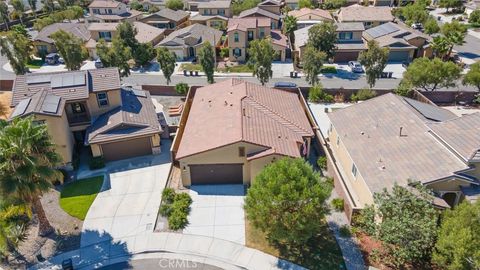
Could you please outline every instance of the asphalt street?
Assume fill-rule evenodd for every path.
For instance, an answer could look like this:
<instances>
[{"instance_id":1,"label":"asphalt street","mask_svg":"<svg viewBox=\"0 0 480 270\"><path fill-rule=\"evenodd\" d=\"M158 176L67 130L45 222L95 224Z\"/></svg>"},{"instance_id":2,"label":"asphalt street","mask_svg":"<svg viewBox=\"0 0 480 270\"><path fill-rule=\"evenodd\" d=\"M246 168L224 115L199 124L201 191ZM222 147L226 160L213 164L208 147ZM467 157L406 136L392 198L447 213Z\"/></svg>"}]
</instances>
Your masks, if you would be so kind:
<instances>
[{"instance_id":1,"label":"asphalt street","mask_svg":"<svg viewBox=\"0 0 480 270\"><path fill-rule=\"evenodd\" d=\"M468 58L476 61L480 61L480 39L477 38L471 35L467 34L465 38L465 44L460 46L455 46L454 48L459 54L462 57Z\"/></svg>"},{"instance_id":2,"label":"asphalt street","mask_svg":"<svg viewBox=\"0 0 480 270\"><path fill-rule=\"evenodd\" d=\"M114 264L99 269L106 270L112 270L135 269L144 269L149 270L153 269L170 270L221 270L221 268L201 263L185 260L156 259L143 259L139 260L136 260Z\"/></svg>"}]
</instances>

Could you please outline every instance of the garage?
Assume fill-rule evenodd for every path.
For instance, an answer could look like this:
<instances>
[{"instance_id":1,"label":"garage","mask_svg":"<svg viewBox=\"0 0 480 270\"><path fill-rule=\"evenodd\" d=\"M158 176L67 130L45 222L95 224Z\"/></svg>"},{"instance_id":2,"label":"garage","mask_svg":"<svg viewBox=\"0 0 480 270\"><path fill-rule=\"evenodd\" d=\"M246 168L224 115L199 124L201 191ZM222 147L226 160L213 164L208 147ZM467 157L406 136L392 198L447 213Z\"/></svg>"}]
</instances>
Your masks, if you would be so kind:
<instances>
[{"instance_id":1,"label":"garage","mask_svg":"<svg viewBox=\"0 0 480 270\"><path fill-rule=\"evenodd\" d=\"M189 165L192 185L211 184L243 184L243 164L198 164L194 165Z\"/></svg>"},{"instance_id":2,"label":"garage","mask_svg":"<svg viewBox=\"0 0 480 270\"><path fill-rule=\"evenodd\" d=\"M106 161L111 161L125 159L139 156L148 155L152 154L152 150L150 137L141 138L123 141L104 144L101 145L103 156Z\"/></svg>"},{"instance_id":3,"label":"garage","mask_svg":"<svg viewBox=\"0 0 480 270\"><path fill-rule=\"evenodd\" d=\"M409 51L390 51L388 61L397 62L401 62L410 60L409 59Z\"/></svg>"},{"instance_id":4,"label":"garage","mask_svg":"<svg viewBox=\"0 0 480 270\"><path fill-rule=\"evenodd\" d=\"M336 52L336 54L334 56L334 62L342 62L355 61L358 59L359 53L358 51L354 52Z\"/></svg>"}]
</instances>

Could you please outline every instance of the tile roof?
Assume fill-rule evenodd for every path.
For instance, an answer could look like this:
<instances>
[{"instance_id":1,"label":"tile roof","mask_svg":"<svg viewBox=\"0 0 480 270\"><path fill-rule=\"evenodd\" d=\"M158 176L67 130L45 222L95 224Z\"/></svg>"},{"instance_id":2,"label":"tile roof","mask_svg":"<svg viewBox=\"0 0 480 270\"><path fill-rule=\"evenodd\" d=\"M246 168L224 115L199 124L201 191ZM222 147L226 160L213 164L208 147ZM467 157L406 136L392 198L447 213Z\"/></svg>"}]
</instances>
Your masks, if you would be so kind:
<instances>
[{"instance_id":1,"label":"tile roof","mask_svg":"<svg viewBox=\"0 0 480 270\"><path fill-rule=\"evenodd\" d=\"M166 8L154 13L149 15L143 18L142 21L148 21L148 20L158 16L165 18L172 21L177 22L185 18L189 17L190 14L188 12L181 10L173 10Z\"/></svg>"},{"instance_id":2,"label":"tile roof","mask_svg":"<svg viewBox=\"0 0 480 270\"><path fill-rule=\"evenodd\" d=\"M346 7L341 7L338 16L338 22L372 22L377 21L384 22L393 21L394 18L391 12L391 8L389 7L368 6L368 7L356 4Z\"/></svg>"},{"instance_id":3,"label":"tile roof","mask_svg":"<svg viewBox=\"0 0 480 270\"><path fill-rule=\"evenodd\" d=\"M192 37L197 40L197 44L202 44L207 41L213 46L220 41L223 34L223 32L213 28L200 24L194 24L175 31L170 34L158 44L154 47L166 46L177 47L184 47L188 46L185 42L185 38Z\"/></svg>"},{"instance_id":4,"label":"tile roof","mask_svg":"<svg viewBox=\"0 0 480 270\"><path fill-rule=\"evenodd\" d=\"M142 22L136 21L134 22L133 23L136 30L137 30L137 34L135 36L136 40L141 43L146 43L151 42L155 39L161 35L163 35L165 31L165 29L161 29L147 24Z\"/></svg>"},{"instance_id":5,"label":"tile roof","mask_svg":"<svg viewBox=\"0 0 480 270\"><path fill-rule=\"evenodd\" d=\"M425 183L454 175L457 172L470 167L431 134L430 121L414 108L402 97L389 93L343 109L337 110L327 115L358 170L372 193L378 192L385 188L390 189L395 182L401 185L408 185L408 178ZM469 132L459 132L460 137L469 134ZM437 108L433 105L428 105Z\"/></svg>"},{"instance_id":6,"label":"tile roof","mask_svg":"<svg viewBox=\"0 0 480 270\"><path fill-rule=\"evenodd\" d=\"M258 4L258 6L280 6L282 5L280 1L272 0L266 0Z\"/></svg>"},{"instance_id":7,"label":"tile roof","mask_svg":"<svg viewBox=\"0 0 480 270\"><path fill-rule=\"evenodd\" d=\"M344 31L364 31L365 29L363 23L359 22L336 22L335 24L337 28L336 30L337 32Z\"/></svg>"},{"instance_id":8,"label":"tile roof","mask_svg":"<svg viewBox=\"0 0 480 270\"><path fill-rule=\"evenodd\" d=\"M254 29L260 27L270 27L271 20L269 18L259 17L246 17L244 18L232 18L228 20L227 31L228 32L233 30L237 30L246 31L249 29Z\"/></svg>"},{"instance_id":9,"label":"tile roof","mask_svg":"<svg viewBox=\"0 0 480 270\"><path fill-rule=\"evenodd\" d=\"M308 30L315 25L310 25L308 26L294 31L295 42L295 46L297 49L301 47L305 46L308 40ZM337 27L336 32L349 31L363 31L364 27L362 23L356 22L348 23L334 23ZM340 43L336 45L345 49L348 47L352 48L359 48L363 49L365 47L361 41L357 42L345 43ZM362 48L359 46L363 46Z\"/></svg>"},{"instance_id":10,"label":"tile roof","mask_svg":"<svg viewBox=\"0 0 480 270\"><path fill-rule=\"evenodd\" d=\"M86 131L85 143L88 144L109 142L117 140L149 135L158 134L162 132L151 98L149 91L121 89L122 106L112 110L99 116Z\"/></svg>"},{"instance_id":11,"label":"tile roof","mask_svg":"<svg viewBox=\"0 0 480 270\"><path fill-rule=\"evenodd\" d=\"M83 99L87 99L90 92L102 91L116 89L120 89L120 80L117 68L105 68L99 69L77 71L42 73L31 73L23 75L18 75L15 80L12 91L12 100L11 105L16 106L22 100L31 97L38 92L45 91L49 94L61 97L67 101Z\"/></svg>"},{"instance_id":12,"label":"tile roof","mask_svg":"<svg viewBox=\"0 0 480 270\"><path fill-rule=\"evenodd\" d=\"M270 33L272 40L271 38L272 43L286 48L288 47L287 37L283 34L282 34L280 30L271 30L271 35Z\"/></svg>"},{"instance_id":13,"label":"tile roof","mask_svg":"<svg viewBox=\"0 0 480 270\"><path fill-rule=\"evenodd\" d=\"M87 29L86 25L83 23L55 23L42 28L34 39L34 41L41 41L52 44L55 42L49 37L54 33L60 30L70 33L84 41L90 40L90 33Z\"/></svg>"},{"instance_id":14,"label":"tile roof","mask_svg":"<svg viewBox=\"0 0 480 270\"><path fill-rule=\"evenodd\" d=\"M280 16L271 12L265 10L258 7L254 7L254 8L243 11L238 15L239 18L250 17L267 17L274 20L278 21L280 18Z\"/></svg>"},{"instance_id":15,"label":"tile roof","mask_svg":"<svg viewBox=\"0 0 480 270\"><path fill-rule=\"evenodd\" d=\"M90 31L116 31L117 28L119 24L118 22L110 22L106 23L98 22L93 22L89 24L88 29Z\"/></svg>"},{"instance_id":16,"label":"tile roof","mask_svg":"<svg viewBox=\"0 0 480 270\"><path fill-rule=\"evenodd\" d=\"M142 16L143 13L140 11L134 10L130 10L126 12L121 14L94 14L91 16L104 20L123 20L129 18L137 17L138 16Z\"/></svg>"},{"instance_id":17,"label":"tile roof","mask_svg":"<svg viewBox=\"0 0 480 270\"><path fill-rule=\"evenodd\" d=\"M47 90L43 90L34 94L30 97L22 100L15 108L10 118L21 116L26 116L32 114L38 114L54 116L62 116L64 110L65 104L65 99L51 94Z\"/></svg>"},{"instance_id":18,"label":"tile roof","mask_svg":"<svg viewBox=\"0 0 480 270\"><path fill-rule=\"evenodd\" d=\"M333 18L329 11L321 9L302 8L298 10L293 10L288 12L288 15L292 16L296 18L300 18L305 16L309 16L309 18L313 16L312 20L315 20L319 18L319 17L324 19L325 20L333 21ZM307 20L304 18L302 18L302 20Z\"/></svg>"},{"instance_id":19,"label":"tile roof","mask_svg":"<svg viewBox=\"0 0 480 270\"><path fill-rule=\"evenodd\" d=\"M213 19L219 19L224 21L228 21L229 19L229 18L219 15L204 15L198 14L188 19L192 22L200 22L207 21Z\"/></svg>"},{"instance_id":20,"label":"tile roof","mask_svg":"<svg viewBox=\"0 0 480 270\"><path fill-rule=\"evenodd\" d=\"M122 3L117 1L111 0L94 0L94 1L90 3L89 8L113 8L117 7Z\"/></svg>"},{"instance_id":21,"label":"tile roof","mask_svg":"<svg viewBox=\"0 0 480 270\"><path fill-rule=\"evenodd\" d=\"M222 8L226 9L230 8L231 4L231 1L224 1L212 0L214 1L200 2L198 3L198 7L199 9L204 8Z\"/></svg>"},{"instance_id":22,"label":"tile roof","mask_svg":"<svg viewBox=\"0 0 480 270\"><path fill-rule=\"evenodd\" d=\"M313 136L312 129L301 104L297 93L274 89L236 79L230 79L225 81L210 85L197 89L191 107L177 154L178 159L241 141L264 146L269 154L276 154L296 157L300 156L299 146L304 142L303 138Z\"/></svg>"}]
</instances>

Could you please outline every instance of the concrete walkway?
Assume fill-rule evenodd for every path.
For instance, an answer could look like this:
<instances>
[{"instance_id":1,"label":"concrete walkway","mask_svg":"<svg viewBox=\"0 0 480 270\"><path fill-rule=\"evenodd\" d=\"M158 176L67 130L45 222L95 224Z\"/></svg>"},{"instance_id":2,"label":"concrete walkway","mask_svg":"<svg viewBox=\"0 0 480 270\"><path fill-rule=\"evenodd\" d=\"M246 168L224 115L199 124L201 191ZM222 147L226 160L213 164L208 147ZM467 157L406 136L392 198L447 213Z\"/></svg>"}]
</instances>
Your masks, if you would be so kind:
<instances>
[{"instance_id":1,"label":"concrete walkway","mask_svg":"<svg viewBox=\"0 0 480 270\"><path fill-rule=\"evenodd\" d=\"M232 242L205 236L191 235L185 234L161 232L162 233L150 233L142 235L138 235L128 243L119 241L106 241L77 250L61 254L45 262L36 265L29 269L61 269L61 264L64 259L72 259L74 269L91 269L131 260L149 258L164 258L186 260L194 261L219 267L223 269L260 269L264 270L285 269L306 269L284 260L279 259L263 252Z\"/></svg>"}]
</instances>

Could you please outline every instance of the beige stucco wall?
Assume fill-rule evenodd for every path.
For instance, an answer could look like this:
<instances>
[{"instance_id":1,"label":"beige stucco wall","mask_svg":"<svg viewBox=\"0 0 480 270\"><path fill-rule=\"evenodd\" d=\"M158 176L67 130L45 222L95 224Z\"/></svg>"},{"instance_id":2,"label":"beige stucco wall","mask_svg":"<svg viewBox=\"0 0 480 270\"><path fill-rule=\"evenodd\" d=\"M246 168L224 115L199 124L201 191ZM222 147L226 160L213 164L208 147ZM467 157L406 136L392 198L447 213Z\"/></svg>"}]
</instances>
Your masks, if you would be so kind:
<instances>
[{"instance_id":1,"label":"beige stucco wall","mask_svg":"<svg viewBox=\"0 0 480 270\"><path fill-rule=\"evenodd\" d=\"M112 91L107 91L109 104L108 106L104 106L100 107L97 101L97 97L96 93L90 93L87 103L88 111L91 117L97 116L110 110L116 107L121 106L121 95L120 90L110 90Z\"/></svg>"},{"instance_id":2,"label":"beige stucco wall","mask_svg":"<svg viewBox=\"0 0 480 270\"><path fill-rule=\"evenodd\" d=\"M45 121L49 133L51 137L53 142L56 146L56 150L58 154L62 157L62 163L65 164L72 162L72 157L74 149L74 140L72 132L70 131L68 121L65 113L60 117L35 114L35 120Z\"/></svg>"},{"instance_id":3,"label":"beige stucco wall","mask_svg":"<svg viewBox=\"0 0 480 270\"><path fill-rule=\"evenodd\" d=\"M470 185L468 182L451 178L453 179L447 179L429 184L425 186L435 191L461 191L460 186L467 187Z\"/></svg>"},{"instance_id":4,"label":"beige stucco wall","mask_svg":"<svg viewBox=\"0 0 480 270\"><path fill-rule=\"evenodd\" d=\"M248 41L248 32L253 30L253 40L260 38L260 29L263 29L264 33L264 37L267 37L271 35L271 27L263 27L261 28L249 29L245 32L236 30L228 32L227 34L229 50L229 61L246 61L246 48L248 48L248 43L252 41ZM236 47L242 50L241 56L237 58L234 57L233 52ZM235 42L234 35L238 32L239 38L238 42ZM276 45L277 49L276 50L280 47ZM284 56L282 62L286 57Z\"/></svg>"},{"instance_id":5,"label":"beige stucco wall","mask_svg":"<svg viewBox=\"0 0 480 270\"><path fill-rule=\"evenodd\" d=\"M272 13L277 14L279 15L281 10L280 6L272 6L262 5L264 6L260 6L258 7L264 10L266 10Z\"/></svg>"},{"instance_id":6,"label":"beige stucco wall","mask_svg":"<svg viewBox=\"0 0 480 270\"><path fill-rule=\"evenodd\" d=\"M206 16L213 15L219 15L223 16L228 18L232 16L231 8L199 8L198 10L200 15L208 15ZM224 12L224 14L220 14L219 11L219 10L223 10ZM205 13L206 12L208 13Z\"/></svg>"},{"instance_id":7,"label":"beige stucco wall","mask_svg":"<svg viewBox=\"0 0 480 270\"><path fill-rule=\"evenodd\" d=\"M182 172L181 174L182 180L184 186L190 186L191 184L189 165L194 164L226 164L230 163L234 164L243 163L243 183L248 184L251 178L251 172L250 165L246 157L239 157L239 147L245 147L245 151L246 155L263 150L264 147L251 144L243 142L238 142L230 145L215 149L202 153L180 159L179 160L180 167Z\"/></svg>"},{"instance_id":8,"label":"beige stucco wall","mask_svg":"<svg viewBox=\"0 0 480 270\"><path fill-rule=\"evenodd\" d=\"M90 30L90 32L91 38L95 40L95 41L99 41L100 39L99 32L110 32L111 34L111 35L112 40L115 36L116 37L117 32L116 30L114 31L107 30L103 31L96 31Z\"/></svg>"},{"instance_id":9,"label":"beige stucco wall","mask_svg":"<svg viewBox=\"0 0 480 270\"><path fill-rule=\"evenodd\" d=\"M112 10L112 13L110 14L121 14L127 12L127 8L125 4L121 3L117 8L90 8L89 9L90 14L94 15L93 9L97 9L101 12L98 14L109 14L108 11L110 9Z\"/></svg>"}]
</instances>

